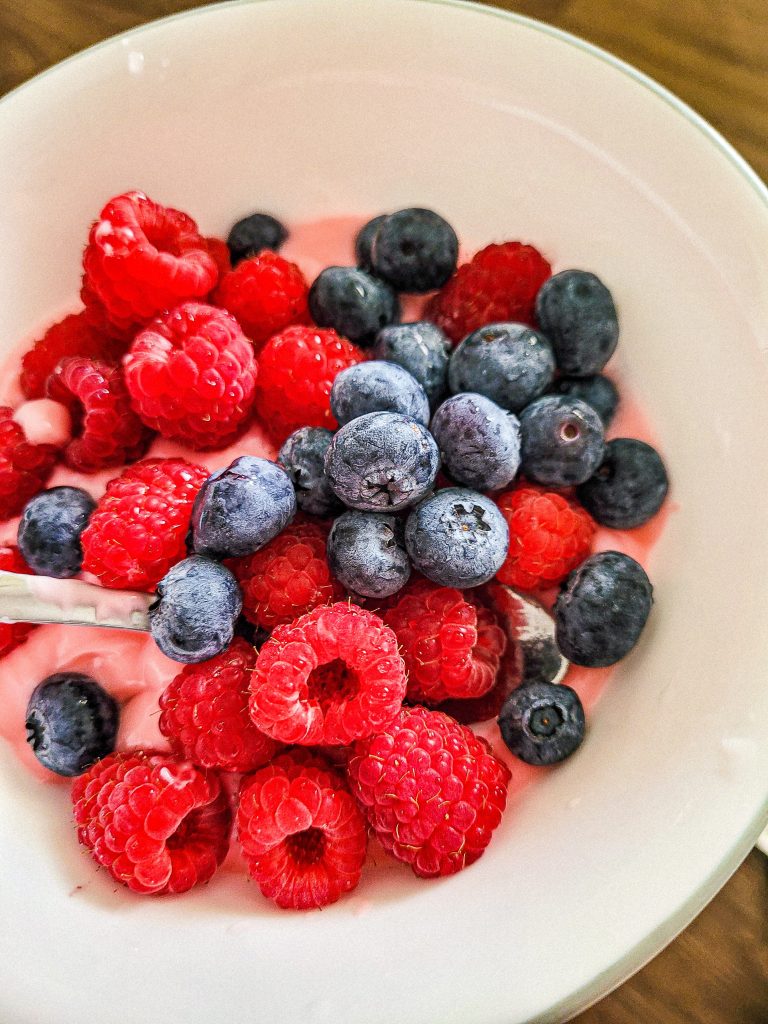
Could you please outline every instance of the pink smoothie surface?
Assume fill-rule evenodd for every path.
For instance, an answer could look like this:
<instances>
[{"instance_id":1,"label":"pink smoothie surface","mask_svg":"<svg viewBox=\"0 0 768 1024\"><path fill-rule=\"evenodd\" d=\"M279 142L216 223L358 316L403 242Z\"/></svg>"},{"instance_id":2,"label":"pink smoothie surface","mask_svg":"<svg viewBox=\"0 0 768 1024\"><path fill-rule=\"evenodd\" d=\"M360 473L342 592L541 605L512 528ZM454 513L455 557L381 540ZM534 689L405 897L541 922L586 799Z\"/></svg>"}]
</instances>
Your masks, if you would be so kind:
<instances>
[{"instance_id":1,"label":"pink smoothie surface","mask_svg":"<svg viewBox=\"0 0 768 1024\"><path fill-rule=\"evenodd\" d=\"M37 684L51 673L72 670L91 675L122 704L117 749L124 750L138 747L163 751L169 748L158 727L158 696L182 667L161 654L148 635L90 627L42 626L33 631L27 641L0 661L0 733L31 772L46 782L65 782L39 765L26 741L25 718L29 696ZM354 264L354 236L366 218L342 217L295 225L281 253L298 264L310 282L325 266ZM0 404L13 406L17 418L36 442L62 443L69 428L61 407L49 402L23 402L17 384L20 358L31 342L28 338L5 362L0 371ZM256 422L234 445L216 452L200 453L158 437L148 450L147 457L183 457L213 470L227 466L236 457L247 454L273 459L277 450ZM647 567L649 553L660 535L673 506L669 504L646 526L626 531L598 529L594 550L622 550ZM608 682L613 669L586 669L572 666L564 680L578 692L589 714ZM637 405L622 391L621 406L607 436L629 436L655 443L653 433ZM532 768L511 757L501 742L495 721L477 727L512 768L511 796L519 792L540 773L551 769ZM48 486L71 485L85 488L97 499L120 470L112 469L88 476L59 466L52 476ZM403 320L417 319L425 302L424 297L406 296L403 305ZM0 543L15 543L17 519L0 523ZM239 859L232 857L229 862L237 868Z\"/></svg>"}]
</instances>

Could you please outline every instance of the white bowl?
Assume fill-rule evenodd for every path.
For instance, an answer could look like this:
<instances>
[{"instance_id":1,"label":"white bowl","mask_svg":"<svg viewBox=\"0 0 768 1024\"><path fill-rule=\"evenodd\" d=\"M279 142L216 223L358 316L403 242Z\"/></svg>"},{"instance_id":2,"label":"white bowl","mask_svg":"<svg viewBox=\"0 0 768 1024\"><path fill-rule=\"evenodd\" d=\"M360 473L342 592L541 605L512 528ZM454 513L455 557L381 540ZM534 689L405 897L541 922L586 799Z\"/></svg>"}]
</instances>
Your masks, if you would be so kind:
<instances>
[{"instance_id":1,"label":"white bowl","mask_svg":"<svg viewBox=\"0 0 768 1024\"><path fill-rule=\"evenodd\" d=\"M582 42L526 19L447 1L268 2L221 4L125 34L46 73L0 103L1 213L0 338L7 347L75 299L84 229L106 196L135 187L197 214L206 232L221 231L256 204L293 220L343 212L370 213L416 203L444 210L470 245L512 236L532 240L564 266L591 267L611 282L622 314L620 372L643 404L671 468L676 509L651 561L658 602L642 644L619 669L592 719L590 736L579 755L523 795L481 862L455 878L427 885L398 870L368 874L357 893L324 912L304 915L274 912L235 876L181 899L141 900L115 888L76 847L61 789L40 787L2 750L0 770L0 1016L5 1023L212 1024L242 1020L313 1024L502 1024L564 1020L637 969L692 918L742 860L768 817L767 552L764 511L768 505L768 194L737 154L691 111L640 74Z\"/></svg>"}]
</instances>

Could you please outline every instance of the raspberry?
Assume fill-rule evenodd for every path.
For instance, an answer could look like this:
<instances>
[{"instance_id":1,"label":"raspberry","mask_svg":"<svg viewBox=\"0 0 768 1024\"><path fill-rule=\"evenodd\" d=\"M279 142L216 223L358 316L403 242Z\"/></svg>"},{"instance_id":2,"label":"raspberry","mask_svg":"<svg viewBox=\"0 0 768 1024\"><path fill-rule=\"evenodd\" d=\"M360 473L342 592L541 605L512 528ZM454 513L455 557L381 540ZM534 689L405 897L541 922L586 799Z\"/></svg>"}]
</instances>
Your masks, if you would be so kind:
<instances>
[{"instance_id":1,"label":"raspberry","mask_svg":"<svg viewBox=\"0 0 768 1024\"><path fill-rule=\"evenodd\" d=\"M298 518L265 546L253 554L230 560L226 563L238 579L243 595L243 613L253 624L269 630L277 625L286 623L322 604L327 604L344 596L343 588L332 578L326 557L327 528L316 521Z\"/></svg>"},{"instance_id":2,"label":"raspberry","mask_svg":"<svg viewBox=\"0 0 768 1024\"><path fill-rule=\"evenodd\" d=\"M516 241L490 245L478 252L470 262L459 267L451 279L430 301L424 316L436 324L456 343L478 328L492 322L511 321L532 325L534 320L534 305L537 292L542 284L551 274L551 266L534 247Z\"/></svg>"},{"instance_id":3,"label":"raspberry","mask_svg":"<svg viewBox=\"0 0 768 1024\"><path fill-rule=\"evenodd\" d=\"M120 326L115 325L109 318L106 308L89 284L87 280L83 279L80 292L80 298L84 305L83 316L86 323L100 334L111 339L119 344L123 350L129 345L137 330L137 325L131 322Z\"/></svg>"},{"instance_id":4,"label":"raspberry","mask_svg":"<svg viewBox=\"0 0 768 1024\"><path fill-rule=\"evenodd\" d=\"M352 791L362 804L369 822L381 844L398 859L409 864L419 877L433 877L454 874L481 857L502 817L506 803L509 769L491 753L488 743L442 712L416 707L404 709L387 729L357 742L347 768Z\"/></svg>"},{"instance_id":5,"label":"raspberry","mask_svg":"<svg viewBox=\"0 0 768 1024\"><path fill-rule=\"evenodd\" d=\"M217 266L219 278L220 279L232 269L229 249L225 241L216 237L209 236L204 239L209 252Z\"/></svg>"},{"instance_id":6,"label":"raspberry","mask_svg":"<svg viewBox=\"0 0 768 1024\"><path fill-rule=\"evenodd\" d=\"M507 638L490 610L473 602L467 595L456 589L438 586L426 580L417 580L398 594L392 606L382 613L383 620L396 634L408 673L408 699L419 702L436 703L451 698L477 698L493 687Z\"/></svg>"},{"instance_id":7,"label":"raspberry","mask_svg":"<svg viewBox=\"0 0 768 1024\"><path fill-rule=\"evenodd\" d=\"M0 623L0 658L4 657L26 640L30 632L37 627L24 623ZM4 571L29 575L33 575L32 571L26 563L19 550L15 545L0 546L0 570Z\"/></svg>"},{"instance_id":8,"label":"raspberry","mask_svg":"<svg viewBox=\"0 0 768 1024\"><path fill-rule=\"evenodd\" d=\"M231 814L227 798L217 778L173 757L136 751L128 754L117 753L101 760L74 781L72 792L74 815L80 842L87 847L98 864L106 868L114 879L138 893L156 895L185 892L197 884L207 882L224 859L228 849Z\"/></svg>"},{"instance_id":9,"label":"raspberry","mask_svg":"<svg viewBox=\"0 0 768 1024\"><path fill-rule=\"evenodd\" d=\"M259 652L251 682L250 714L257 727L274 738L287 743L339 745L369 734L386 726L399 711L406 689L405 665L399 654L396 636L375 614L356 606L341 602L319 607L290 624L278 626Z\"/></svg>"},{"instance_id":10,"label":"raspberry","mask_svg":"<svg viewBox=\"0 0 768 1024\"><path fill-rule=\"evenodd\" d=\"M122 330L145 323L158 314L186 300L204 297L214 287L218 274L217 266L194 220L182 212L161 206L140 192L129 192L109 200L91 229L83 259L86 305L93 304L92 295L98 300L110 322Z\"/></svg>"},{"instance_id":11,"label":"raspberry","mask_svg":"<svg viewBox=\"0 0 768 1024\"><path fill-rule=\"evenodd\" d=\"M81 537L83 552L83 569L97 576L104 587L152 590L172 566L186 556L186 541L194 498L209 474L206 469L181 459L145 459L129 467L109 483Z\"/></svg>"},{"instance_id":12,"label":"raspberry","mask_svg":"<svg viewBox=\"0 0 768 1024\"><path fill-rule=\"evenodd\" d=\"M251 874L263 894L282 908L309 909L330 905L358 885L366 852L367 838L365 821L341 775L316 754L298 750L279 756L268 766L243 780L236 819L238 836Z\"/></svg>"},{"instance_id":13,"label":"raspberry","mask_svg":"<svg viewBox=\"0 0 768 1024\"><path fill-rule=\"evenodd\" d=\"M257 387L257 407L260 417L280 439L302 426L323 427L335 429L337 423L330 410L330 393L334 379L340 371L361 361L364 356L356 347L333 331L303 326L293 326L272 337L261 350L259 358L260 375Z\"/></svg>"},{"instance_id":14,"label":"raspberry","mask_svg":"<svg viewBox=\"0 0 768 1024\"><path fill-rule=\"evenodd\" d=\"M24 429L13 418L13 410L9 407L0 407L0 519L7 519L20 514L27 501L44 488L46 481L53 469L60 450L50 444L32 444L27 441Z\"/></svg>"},{"instance_id":15,"label":"raspberry","mask_svg":"<svg viewBox=\"0 0 768 1024\"><path fill-rule=\"evenodd\" d=\"M77 356L112 363L118 362L124 347L114 339L97 330L89 324L84 313L70 315L50 327L23 356L20 378L21 390L27 399L38 399L45 396L45 387L47 379L62 359Z\"/></svg>"},{"instance_id":16,"label":"raspberry","mask_svg":"<svg viewBox=\"0 0 768 1024\"><path fill-rule=\"evenodd\" d=\"M236 268L223 276L214 295L214 302L234 315L257 349L273 335L292 325L309 323L309 314L307 302L308 288L305 278L297 265L268 250L240 262Z\"/></svg>"},{"instance_id":17,"label":"raspberry","mask_svg":"<svg viewBox=\"0 0 768 1024\"><path fill-rule=\"evenodd\" d=\"M270 761L278 748L275 742L256 729L248 715L248 686L257 655L252 645L237 636L226 651L203 663L188 665L172 681L160 696L159 704L161 711L159 726L161 733L169 739L176 752L203 767L233 772L248 772Z\"/></svg>"},{"instance_id":18,"label":"raspberry","mask_svg":"<svg viewBox=\"0 0 768 1024\"><path fill-rule=\"evenodd\" d=\"M64 449L64 461L73 469L88 473L130 462L141 455L149 442L149 433L132 409L120 369L101 361L75 357L61 361L48 379L46 387L48 397L67 406L72 417L73 438Z\"/></svg>"},{"instance_id":19,"label":"raspberry","mask_svg":"<svg viewBox=\"0 0 768 1024\"><path fill-rule=\"evenodd\" d=\"M245 426L252 409L257 368L252 347L234 318L226 312L207 305L188 302L160 317L137 335L124 359L125 380L135 408L143 421L164 436L199 450L223 447L235 439Z\"/></svg>"},{"instance_id":20,"label":"raspberry","mask_svg":"<svg viewBox=\"0 0 768 1024\"><path fill-rule=\"evenodd\" d=\"M521 590L532 590L557 584L589 555L596 526L589 514L578 504L560 494L529 484L524 484L497 496L496 501L509 526L510 538L507 558L497 574L497 580Z\"/></svg>"}]
</instances>

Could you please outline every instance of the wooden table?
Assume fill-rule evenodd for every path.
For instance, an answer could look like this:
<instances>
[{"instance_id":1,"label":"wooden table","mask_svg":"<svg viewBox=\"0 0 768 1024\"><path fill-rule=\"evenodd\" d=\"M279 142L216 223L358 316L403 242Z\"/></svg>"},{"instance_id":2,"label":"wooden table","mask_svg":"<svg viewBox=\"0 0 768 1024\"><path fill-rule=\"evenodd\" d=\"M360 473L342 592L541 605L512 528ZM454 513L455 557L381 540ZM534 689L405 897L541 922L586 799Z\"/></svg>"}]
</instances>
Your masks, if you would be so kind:
<instances>
[{"instance_id":1,"label":"wooden table","mask_svg":"<svg viewBox=\"0 0 768 1024\"><path fill-rule=\"evenodd\" d=\"M768 180L768 0L503 0L497 5L542 19L598 43L652 75L697 109L735 145L763 177ZM768 1020L768 860L755 851L715 900L677 941L627 984L579 1018L580 1024L766 1024ZM202 5L195 0L0 0L0 94L63 58L114 33L160 16Z\"/></svg>"}]
</instances>

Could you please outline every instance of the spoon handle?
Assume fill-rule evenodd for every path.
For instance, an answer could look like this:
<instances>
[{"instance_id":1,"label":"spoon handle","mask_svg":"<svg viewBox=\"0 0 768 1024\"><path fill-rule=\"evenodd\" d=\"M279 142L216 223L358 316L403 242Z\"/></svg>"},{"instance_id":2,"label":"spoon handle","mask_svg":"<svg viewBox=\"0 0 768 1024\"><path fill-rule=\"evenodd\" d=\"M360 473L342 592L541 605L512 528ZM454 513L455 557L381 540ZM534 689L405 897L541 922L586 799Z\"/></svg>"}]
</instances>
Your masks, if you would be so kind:
<instances>
[{"instance_id":1,"label":"spoon handle","mask_svg":"<svg viewBox=\"0 0 768 1024\"><path fill-rule=\"evenodd\" d=\"M0 571L0 622L22 622L38 624L58 624L92 626L140 631L149 631L149 608L155 599L155 594L110 589L73 579L59 579Z\"/></svg>"}]
</instances>

